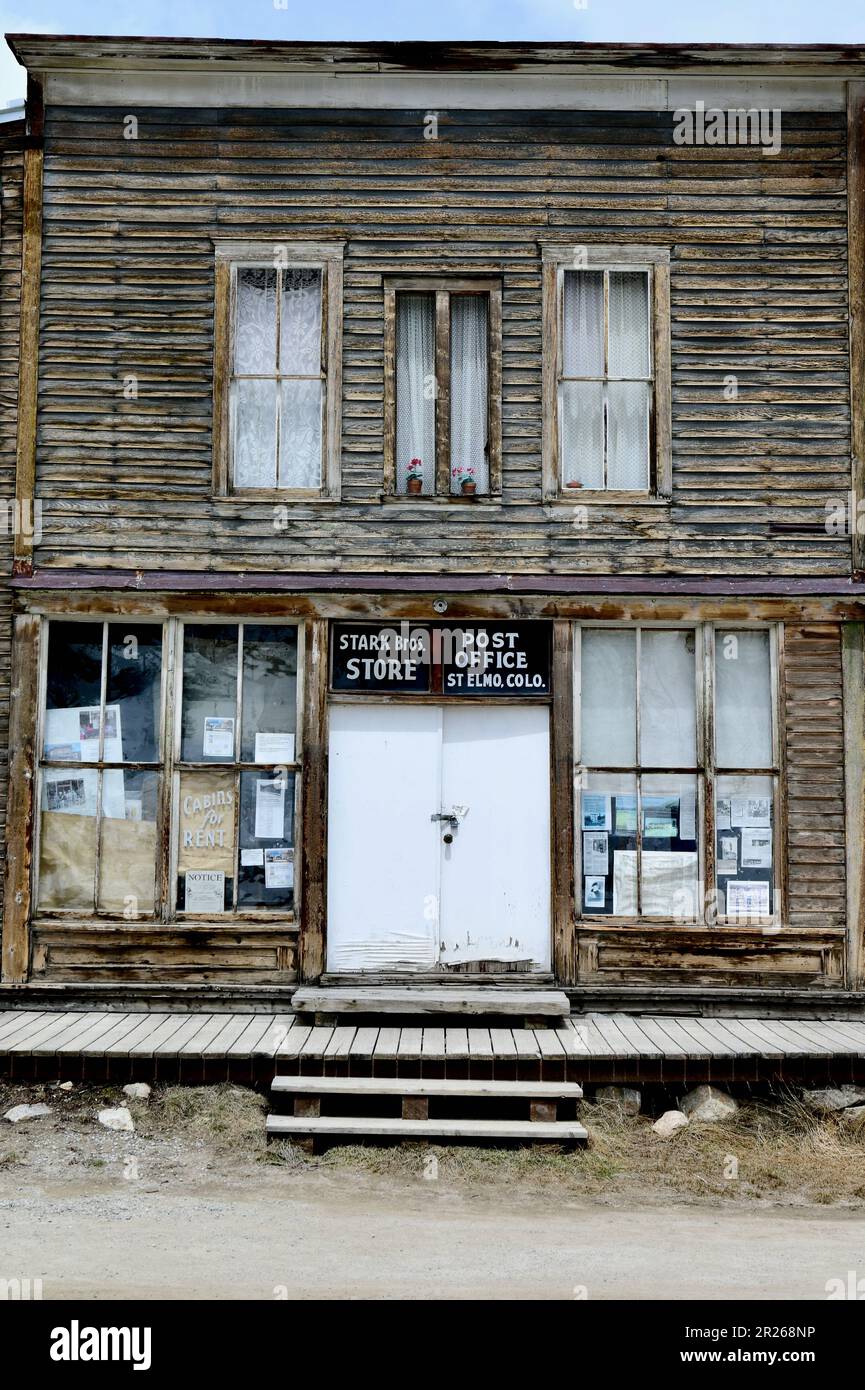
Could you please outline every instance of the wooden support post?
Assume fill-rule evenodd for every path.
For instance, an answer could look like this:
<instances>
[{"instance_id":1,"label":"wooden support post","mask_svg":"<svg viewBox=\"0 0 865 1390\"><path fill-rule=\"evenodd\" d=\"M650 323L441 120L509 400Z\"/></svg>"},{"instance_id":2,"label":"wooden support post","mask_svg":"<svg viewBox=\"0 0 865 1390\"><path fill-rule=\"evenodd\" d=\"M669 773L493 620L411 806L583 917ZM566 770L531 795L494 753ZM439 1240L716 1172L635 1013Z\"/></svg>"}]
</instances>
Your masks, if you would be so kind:
<instances>
[{"instance_id":1,"label":"wooden support post","mask_svg":"<svg viewBox=\"0 0 865 1390\"><path fill-rule=\"evenodd\" d=\"M850 519L850 532L852 539L854 576L865 572L865 534L860 533L857 523L858 504L865 498L865 81L848 81L847 159L848 221L848 272L849 294L852 477L852 513Z\"/></svg>"},{"instance_id":2,"label":"wooden support post","mask_svg":"<svg viewBox=\"0 0 865 1390\"><path fill-rule=\"evenodd\" d=\"M328 624L321 620L310 620L305 625L305 649L303 689L303 769L300 854L302 867L300 907L300 976L306 982L317 980L324 970L325 948L327 846L327 766L328 744L327 688L328 650Z\"/></svg>"},{"instance_id":3,"label":"wooden support post","mask_svg":"<svg viewBox=\"0 0 865 1390\"><path fill-rule=\"evenodd\" d=\"M554 1101L530 1101L530 1120L533 1122L555 1122L557 1119L557 1103Z\"/></svg>"},{"instance_id":4,"label":"wooden support post","mask_svg":"<svg viewBox=\"0 0 865 1390\"><path fill-rule=\"evenodd\" d=\"M551 757L553 788L551 843L553 890L553 967L558 983L565 985L576 983L576 933L574 915L575 890L574 871L574 788L573 736L574 732L573 645L572 625L565 620L553 623L553 647L552 670L553 692Z\"/></svg>"},{"instance_id":5,"label":"wooden support post","mask_svg":"<svg viewBox=\"0 0 865 1390\"><path fill-rule=\"evenodd\" d=\"M31 878L35 776L35 752L37 721L39 638L40 618L30 614L16 617L13 642L9 734L9 788L6 822L6 853L2 947L2 980L9 983L22 983L28 979L30 952Z\"/></svg>"},{"instance_id":6,"label":"wooden support post","mask_svg":"<svg viewBox=\"0 0 865 1390\"><path fill-rule=\"evenodd\" d=\"M429 1098L424 1096L404 1096L402 1100L401 1113L404 1120L429 1120Z\"/></svg>"},{"instance_id":7,"label":"wooden support post","mask_svg":"<svg viewBox=\"0 0 865 1390\"><path fill-rule=\"evenodd\" d=\"M321 1109L321 1101L319 1096L295 1096L294 1101L294 1115L298 1117L309 1118L316 1118L320 1117Z\"/></svg>"},{"instance_id":8,"label":"wooden support post","mask_svg":"<svg viewBox=\"0 0 865 1390\"><path fill-rule=\"evenodd\" d=\"M842 625L845 800L847 885L847 986L854 990L862 989L865 982L865 845L862 840L865 823L865 625L857 623Z\"/></svg>"}]
</instances>

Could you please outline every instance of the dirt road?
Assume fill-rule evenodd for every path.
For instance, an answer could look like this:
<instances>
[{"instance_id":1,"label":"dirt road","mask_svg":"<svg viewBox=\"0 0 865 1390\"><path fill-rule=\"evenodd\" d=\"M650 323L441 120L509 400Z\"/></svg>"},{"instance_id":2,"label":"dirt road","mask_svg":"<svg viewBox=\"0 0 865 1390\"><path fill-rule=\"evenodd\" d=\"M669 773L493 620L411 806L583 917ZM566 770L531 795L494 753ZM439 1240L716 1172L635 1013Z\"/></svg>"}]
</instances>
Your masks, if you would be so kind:
<instances>
[{"instance_id":1,"label":"dirt road","mask_svg":"<svg viewBox=\"0 0 865 1390\"><path fill-rule=\"evenodd\" d=\"M534 1196L509 1199L438 1189L435 1182L396 1187L369 1175L293 1174L260 1169L244 1183L163 1184L157 1190L133 1181L69 1181L20 1187L11 1172L0 1174L0 1278L42 1277L45 1299L89 1298L271 1299L275 1298L402 1299L692 1298L705 1299L825 1299L827 1280L865 1273L865 1219L861 1212L653 1205L636 1208Z\"/></svg>"}]
</instances>

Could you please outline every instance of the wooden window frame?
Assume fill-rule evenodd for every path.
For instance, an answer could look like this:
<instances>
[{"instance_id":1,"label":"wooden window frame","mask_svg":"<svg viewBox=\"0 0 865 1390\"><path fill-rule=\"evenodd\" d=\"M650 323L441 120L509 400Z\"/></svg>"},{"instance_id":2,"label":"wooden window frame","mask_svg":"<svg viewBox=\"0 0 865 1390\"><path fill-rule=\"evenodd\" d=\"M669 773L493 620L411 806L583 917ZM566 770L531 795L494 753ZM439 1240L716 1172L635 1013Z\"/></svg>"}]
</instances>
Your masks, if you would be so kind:
<instances>
[{"instance_id":1,"label":"wooden window frame","mask_svg":"<svg viewBox=\"0 0 865 1390\"><path fill-rule=\"evenodd\" d=\"M154 862L154 907L152 911L136 913L130 918L121 913L99 907L104 772L112 770L149 773L157 777L157 806L156 835L157 847L163 843L166 812L167 752L165 737L165 710L169 666L165 623L158 619L137 618L113 619L104 615L72 615L41 620L41 630L37 712L32 877L33 921L91 918L95 920L132 920L144 923L158 921L161 878L158 849ZM94 891L92 908L38 908L43 773L46 769L62 772L95 771L97 775L95 830ZM47 720L47 698L49 631L52 622L102 626L102 642L99 707L100 711L99 758L87 762L45 758L45 736ZM106 705L111 628L119 632L127 626L146 627L161 630L160 719L157 740L157 760L114 762L104 759L104 713Z\"/></svg>"},{"instance_id":2,"label":"wooden window frame","mask_svg":"<svg viewBox=\"0 0 865 1390\"><path fill-rule=\"evenodd\" d=\"M568 244L542 245L543 407L543 500L578 505L585 503L622 504L668 504L672 494L672 434L670 285L669 248L643 245ZM560 429L559 395L563 374L563 309L564 277L567 270L645 270L649 276L650 342L652 374L649 450L649 486L646 490L570 489L563 487L560 472Z\"/></svg>"},{"instance_id":3,"label":"wooden window frame","mask_svg":"<svg viewBox=\"0 0 865 1390\"><path fill-rule=\"evenodd\" d=\"M480 276L385 276L383 280L384 302L384 431L383 444L384 466L383 494L385 498L415 504L480 504L499 501L502 493L502 448L501 425L502 395L502 282L500 277ZM396 299L402 293L435 295L435 360L436 382L435 422L436 454L434 493L413 495L396 489ZM470 496L451 493L450 407L450 346L451 296L470 294L487 294L489 301L488 435L489 443L489 492Z\"/></svg>"},{"instance_id":4,"label":"wooden window frame","mask_svg":"<svg viewBox=\"0 0 865 1390\"><path fill-rule=\"evenodd\" d=\"M783 847L786 842L786 816L780 698L780 671L783 653L783 629L780 624L763 622L612 622L598 621L575 622L573 636L574 691L574 845L576 925L583 928L713 929L779 932L785 919L786 881ZM637 632L637 730L639 738L639 645L641 632L682 631L694 633L694 662L696 729L695 761L693 767L643 767L637 742L637 762L630 766L581 765L581 660L582 634L586 629ZM640 787L642 777L667 776L693 776L696 787L698 838L698 889L702 906L690 920L641 914L639 891L642 828ZM714 912L717 900L715 810L715 788L718 777L754 776L771 780L773 791L773 913L744 923L738 917ZM584 774L632 775L635 779L637 803L637 839L638 911L634 915L592 914L585 910L583 899L582 853L582 820L578 809ZM772 725L772 766L764 768L718 767L715 746L715 635L748 630L768 631L770 643L770 690Z\"/></svg>"},{"instance_id":5,"label":"wooden window frame","mask_svg":"<svg viewBox=\"0 0 865 1390\"><path fill-rule=\"evenodd\" d=\"M341 454L343 267L345 242L310 243L276 237L270 242L215 242L214 366L213 379L213 496L221 500L264 501L276 504L299 500L340 500L341 485ZM319 488L234 488L231 436L231 411L236 313L236 278L238 269L259 268L282 270L313 269L322 272L322 325L321 376L324 392L322 432L322 474Z\"/></svg>"},{"instance_id":6,"label":"wooden window frame","mask_svg":"<svg viewBox=\"0 0 865 1390\"><path fill-rule=\"evenodd\" d=\"M56 920L85 927L91 922L178 928L182 926L228 928L243 922L295 926L299 920L302 879L298 871L303 849L303 780L304 693L306 674L305 623L299 619L246 614L242 617L188 615L151 619L130 614L118 619L101 613L54 614L40 619L39 661L32 860L30 885L33 926ZM69 769L119 767L127 771L152 771L159 777L154 910L128 918L119 912L98 908L98 823L97 817L97 871L95 876L93 908L38 908L39 870L39 836L47 680L49 622L103 623L102 698L105 702L107 629L131 624L151 626L162 630L162 672L158 763L69 763ZM181 759L184 630L186 626L259 626L291 628L297 633L297 669L294 761L283 765L294 779L293 835L295 856L294 908L248 907L209 916L177 910L177 888L179 793L181 773L201 770L233 772L237 786L242 772L251 771L267 776L276 765L250 763L237 757L231 762L194 762ZM236 755L240 752L242 693L235 714ZM239 857L240 805L237 801L235 854ZM242 644L238 640L238 670L242 672ZM51 761L47 766L61 768L67 763Z\"/></svg>"}]
</instances>

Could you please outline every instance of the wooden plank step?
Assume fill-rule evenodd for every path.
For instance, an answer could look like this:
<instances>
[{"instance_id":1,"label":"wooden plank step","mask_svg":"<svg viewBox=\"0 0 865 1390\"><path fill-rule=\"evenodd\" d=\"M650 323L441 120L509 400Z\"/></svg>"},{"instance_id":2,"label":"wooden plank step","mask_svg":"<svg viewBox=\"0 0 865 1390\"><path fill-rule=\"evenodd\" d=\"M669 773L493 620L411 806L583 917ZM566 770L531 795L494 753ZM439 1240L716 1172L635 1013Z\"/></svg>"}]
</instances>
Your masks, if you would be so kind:
<instances>
[{"instance_id":1,"label":"wooden plank step","mask_svg":"<svg viewBox=\"0 0 865 1390\"><path fill-rule=\"evenodd\" d=\"M454 987L417 986L411 987L344 986L331 988L311 987L298 989L291 1000L294 1010L301 1013L334 1014L342 1013L408 1015L484 1015L525 1017L530 1016L564 1018L571 1012L568 997L564 992L547 988L534 989L484 986Z\"/></svg>"},{"instance_id":2,"label":"wooden plank step","mask_svg":"<svg viewBox=\"0 0 865 1390\"><path fill-rule=\"evenodd\" d=\"M584 1092L578 1083L560 1081L454 1080L435 1078L401 1078L280 1075L274 1078L270 1090L275 1093L294 1094L380 1095L385 1096L478 1097L580 1100Z\"/></svg>"},{"instance_id":3,"label":"wooden plank step","mask_svg":"<svg viewBox=\"0 0 865 1390\"><path fill-rule=\"evenodd\" d=\"M385 1138L421 1140L432 1138L539 1141L557 1143L583 1143L587 1137L586 1129L577 1122L568 1121L441 1120L384 1119L372 1117L304 1117L270 1115L267 1119L267 1134L271 1137L313 1137Z\"/></svg>"}]
</instances>

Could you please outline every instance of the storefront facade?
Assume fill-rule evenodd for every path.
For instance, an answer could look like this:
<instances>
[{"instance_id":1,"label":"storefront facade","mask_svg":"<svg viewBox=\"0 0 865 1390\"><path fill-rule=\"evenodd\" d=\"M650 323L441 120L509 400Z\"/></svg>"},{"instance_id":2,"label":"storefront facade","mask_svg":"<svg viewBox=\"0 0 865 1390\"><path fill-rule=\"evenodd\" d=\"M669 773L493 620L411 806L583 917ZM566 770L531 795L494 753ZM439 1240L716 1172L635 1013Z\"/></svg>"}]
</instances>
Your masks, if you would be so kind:
<instances>
[{"instance_id":1,"label":"storefront facade","mask_svg":"<svg viewBox=\"0 0 865 1390\"><path fill-rule=\"evenodd\" d=\"M26 38L16 46L33 73L23 265L42 296L22 318L15 496L40 500L39 533L16 535L3 985L285 991L316 980L554 981L572 991L856 995L864 986L865 600L857 519L862 414L863 90L856 57L839 77L822 49L776 88L789 134L773 165L761 147L683 151L674 136L674 96L637 90L610 53L595 107L575 95L586 55L569 49L565 80L528 49L506 107L492 72L470 101L439 53L417 75L421 87L438 77L452 114L405 109L384 77L351 109L358 57L343 53L345 96L317 107L301 73L326 61L314 45L275 54L193 45L185 87L158 41L141 41L136 59L76 41ZM299 80L291 100L268 86L273 62ZM706 55L689 60L709 96L721 83ZM471 172L482 157L502 164L475 188ZM243 72L256 74L256 105L241 97ZM398 180L402 207L381 200L387 178ZM531 96L541 68L553 106Z\"/></svg>"}]
</instances>

